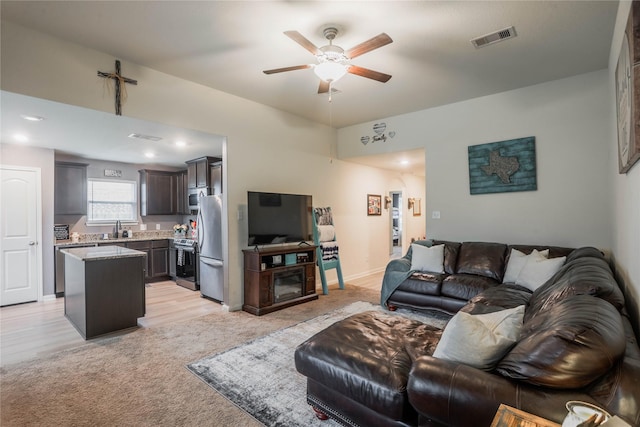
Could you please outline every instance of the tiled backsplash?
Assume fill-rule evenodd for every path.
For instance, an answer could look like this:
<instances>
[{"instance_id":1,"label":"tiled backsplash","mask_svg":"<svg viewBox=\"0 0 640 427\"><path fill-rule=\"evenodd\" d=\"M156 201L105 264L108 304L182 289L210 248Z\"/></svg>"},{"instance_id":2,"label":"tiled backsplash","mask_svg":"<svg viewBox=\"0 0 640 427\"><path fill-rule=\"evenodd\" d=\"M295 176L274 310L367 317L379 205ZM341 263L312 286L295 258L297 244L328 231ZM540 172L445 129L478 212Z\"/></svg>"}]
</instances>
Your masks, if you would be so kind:
<instances>
[{"instance_id":1,"label":"tiled backsplash","mask_svg":"<svg viewBox=\"0 0 640 427\"><path fill-rule=\"evenodd\" d=\"M133 231L133 239L148 239L167 238L171 238L175 236L173 230L148 230L146 231ZM78 241L79 243L90 242L96 242L103 241L103 233L80 233ZM113 239L113 233L108 233L109 239Z\"/></svg>"}]
</instances>

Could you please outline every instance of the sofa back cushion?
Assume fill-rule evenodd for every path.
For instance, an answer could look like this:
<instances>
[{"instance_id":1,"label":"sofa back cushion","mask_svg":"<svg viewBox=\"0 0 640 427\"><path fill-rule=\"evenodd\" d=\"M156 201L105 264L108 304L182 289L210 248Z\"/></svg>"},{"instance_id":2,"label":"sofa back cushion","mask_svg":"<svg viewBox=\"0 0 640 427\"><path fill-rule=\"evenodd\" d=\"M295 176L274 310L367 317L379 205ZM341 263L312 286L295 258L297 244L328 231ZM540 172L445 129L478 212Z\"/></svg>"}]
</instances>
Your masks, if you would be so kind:
<instances>
[{"instance_id":1,"label":"sofa back cushion","mask_svg":"<svg viewBox=\"0 0 640 427\"><path fill-rule=\"evenodd\" d=\"M624 354L626 341L621 317L616 308L604 300L586 295L576 295L562 300L527 321L526 315L519 343L498 363L497 372L507 377L546 387L567 389L584 387L612 368L619 358Z\"/></svg>"},{"instance_id":2,"label":"sofa back cushion","mask_svg":"<svg viewBox=\"0 0 640 427\"><path fill-rule=\"evenodd\" d=\"M450 274L454 274L456 270L456 266L458 258L461 243L457 242L433 240L433 245L445 244L444 253L444 267L445 273Z\"/></svg>"},{"instance_id":3,"label":"sofa back cushion","mask_svg":"<svg viewBox=\"0 0 640 427\"><path fill-rule=\"evenodd\" d=\"M456 273L471 274L492 278L501 283L503 278L507 248L507 245L498 243L476 242L463 242L460 247L456 269Z\"/></svg>"}]
</instances>

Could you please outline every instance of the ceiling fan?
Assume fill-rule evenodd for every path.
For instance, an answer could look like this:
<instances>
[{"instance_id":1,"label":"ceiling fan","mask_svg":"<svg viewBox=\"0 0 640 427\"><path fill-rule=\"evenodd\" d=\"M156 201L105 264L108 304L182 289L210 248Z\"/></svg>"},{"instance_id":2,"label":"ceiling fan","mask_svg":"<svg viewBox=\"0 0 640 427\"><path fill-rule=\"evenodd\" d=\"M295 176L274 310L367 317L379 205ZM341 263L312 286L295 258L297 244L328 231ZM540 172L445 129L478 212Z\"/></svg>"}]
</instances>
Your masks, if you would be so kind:
<instances>
[{"instance_id":1,"label":"ceiling fan","mask_svg":"<svg viewBox=\"0 0 640 427\"><path fill-rule=\"evenodd\" d=\"M393 41L386 33L382 33L368 40L361 43L346 51L340 47L332 43L338 33L337 27L329 26L322 31L329 44L319 48L297 31L287 31L283 33L316 56L318 64L309 64L266 70L262 71L266 74L270 74L312 68L317 76L321 78L318 93L328 93L332 84L347 73L353 74L386 83L392 76L387 74L350 64L351 60L363 54L388 44Z\"/></svg>"}]
</instances>

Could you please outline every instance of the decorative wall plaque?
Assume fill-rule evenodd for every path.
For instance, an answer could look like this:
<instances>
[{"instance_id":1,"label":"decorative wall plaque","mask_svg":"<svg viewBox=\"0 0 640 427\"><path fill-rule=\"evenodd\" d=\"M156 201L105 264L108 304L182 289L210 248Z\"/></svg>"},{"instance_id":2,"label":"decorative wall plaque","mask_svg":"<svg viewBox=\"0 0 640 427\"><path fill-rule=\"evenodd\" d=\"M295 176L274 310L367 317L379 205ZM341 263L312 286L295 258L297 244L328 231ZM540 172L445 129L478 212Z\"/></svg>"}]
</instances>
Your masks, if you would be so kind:
<instances>
[{"instance_id":1,"label":"decorative wall plaque","mask_svg":"<svg viewBox=\"0 0 640 427\"><path fill-rule=\"evenodd\" d=\"M537 191L535 137L522 138L478 145L468 147L470 194L476 194L524 191Z\"/></svg>"}]
</instances>

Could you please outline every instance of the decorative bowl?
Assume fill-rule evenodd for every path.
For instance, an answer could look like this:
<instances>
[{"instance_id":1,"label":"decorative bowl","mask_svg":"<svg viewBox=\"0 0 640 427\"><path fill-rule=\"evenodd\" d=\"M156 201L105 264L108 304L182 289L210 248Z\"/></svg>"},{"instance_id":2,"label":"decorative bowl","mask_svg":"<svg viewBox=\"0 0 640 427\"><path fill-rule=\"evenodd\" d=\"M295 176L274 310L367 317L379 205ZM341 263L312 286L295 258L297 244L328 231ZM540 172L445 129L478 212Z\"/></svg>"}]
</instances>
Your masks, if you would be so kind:
<instances>
[{"instance_id":1,"label":"decorative bowl","mask_svg":"<svg viewBox=\"0 0 640 427\"><path fill-rule=\"evenodd\" d=\"M568 413L563 422L561 427L575 427L582 423L595 414L601 415L604 419L602 422L609 420L611 416L607 411L592 404L580 401L567 401L566 406Z\"/></svg>"}]
</instances>

